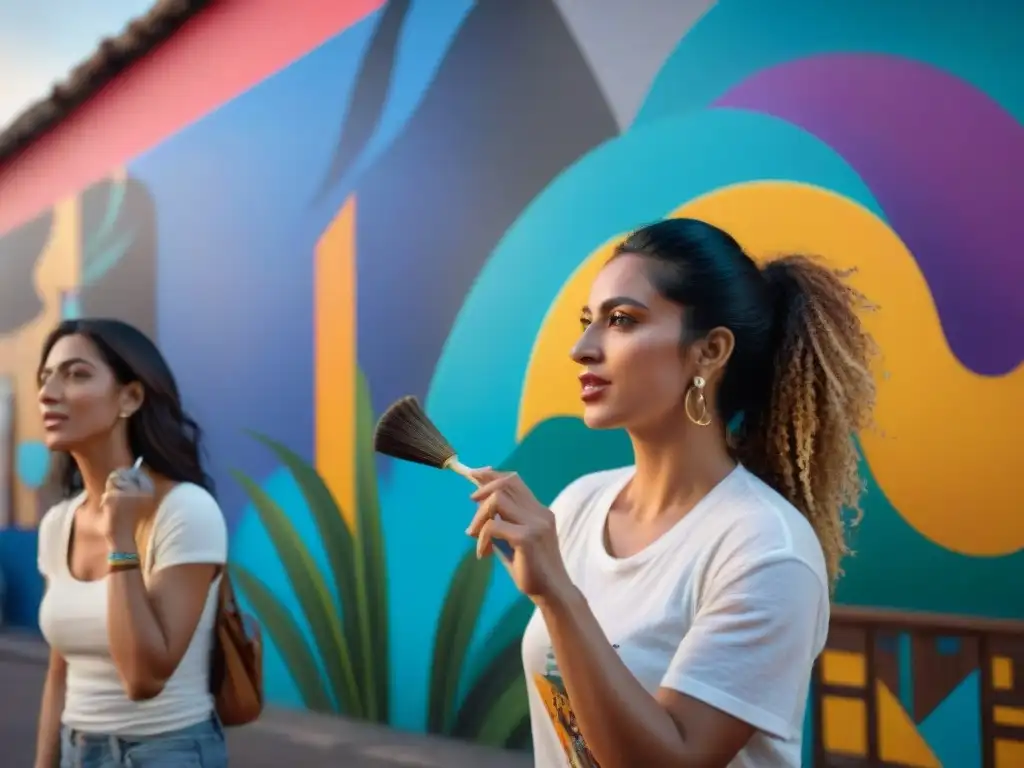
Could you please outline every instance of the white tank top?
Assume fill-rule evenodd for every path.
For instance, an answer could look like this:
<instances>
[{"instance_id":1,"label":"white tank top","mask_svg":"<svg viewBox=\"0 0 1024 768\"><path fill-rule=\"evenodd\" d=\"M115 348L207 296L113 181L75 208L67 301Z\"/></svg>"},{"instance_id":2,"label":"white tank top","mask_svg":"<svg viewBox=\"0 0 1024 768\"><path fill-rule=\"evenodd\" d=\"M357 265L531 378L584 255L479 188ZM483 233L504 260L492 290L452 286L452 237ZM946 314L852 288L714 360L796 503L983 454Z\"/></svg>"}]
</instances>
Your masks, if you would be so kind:
<instances>
[{"instance_id":1,"label":"white tank top","mask_svg":"<svg viewBox=\"0 0 1024 768\"><path fill-rule=\"evenodd\" d=\"M182 661L159 695L147 701L132 701L127 696L110 653L107 625L108 603L107 578L85 582L72 577L68 565L68 546L74 514L85 495L57 504L46 513L39 526L38 565L48 584L40 606L39 623L45 639L67 662L66 695L62 723L82 732L128 736L147 736L180 729L209 718L214 706L209 689L209 667L217 605L219 578L211 585L200 621ZM170 566L194 563L225 564L227 557L227 530L222 512L213 497L201 487L186 483L176 486L163 499L157 511L144 565L148 574Z\"/></svg>"}]
</instances>

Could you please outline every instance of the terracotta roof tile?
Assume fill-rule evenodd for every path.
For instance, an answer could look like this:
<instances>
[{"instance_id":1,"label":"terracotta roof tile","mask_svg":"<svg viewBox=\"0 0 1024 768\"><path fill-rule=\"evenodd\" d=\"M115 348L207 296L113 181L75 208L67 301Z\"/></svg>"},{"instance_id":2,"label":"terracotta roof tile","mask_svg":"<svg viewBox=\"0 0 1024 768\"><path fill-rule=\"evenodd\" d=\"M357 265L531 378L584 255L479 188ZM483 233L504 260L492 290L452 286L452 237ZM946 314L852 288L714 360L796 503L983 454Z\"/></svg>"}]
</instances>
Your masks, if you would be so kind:
<instances>
[{"instance_id":1,"label":"terracotta roof tile","mask_svg":"<svg viewBox=\"0 0 1024 768\"><path fill-rule=\"evenodd\" d=\"M120 35L102 41L92 56L74 68L63 82L56 85L48 97L32 105L12 122L0 135L0 165L8 160L44 133L53 128L78 107L130 66L171 37L186 21L210 4L212 0L157 0L147 13L131 21Z\"/></svg>"}]
</instances>

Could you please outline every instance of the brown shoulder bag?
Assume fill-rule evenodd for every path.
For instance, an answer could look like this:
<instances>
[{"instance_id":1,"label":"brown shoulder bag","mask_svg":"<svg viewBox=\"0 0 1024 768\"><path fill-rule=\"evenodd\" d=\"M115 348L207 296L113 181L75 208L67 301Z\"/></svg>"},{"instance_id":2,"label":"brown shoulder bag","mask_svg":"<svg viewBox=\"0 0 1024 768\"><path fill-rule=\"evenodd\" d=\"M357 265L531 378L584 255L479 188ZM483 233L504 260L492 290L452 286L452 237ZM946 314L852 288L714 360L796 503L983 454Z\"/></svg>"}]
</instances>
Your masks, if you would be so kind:
<instances>
[{"instance_id":1,"label":"brown shoulder bag","mask_svg":"<svg viewBox=\"0 0 1024 768\"><path fill-rule=\"evenodd\" d=\"M225 727L245 725L258 719L264 706L262 655L262 637L258 623L251 617L240 612L226 565L221 567L210 670L210 690L213 696L218 717ZM153 564L148 556L155 523L155 513L142 520L136 528L135 535L144 580L147 580Z\"/></svg>"},{"instance_id":2,"label":"brown shoulder bag","mask_svg":"<svg viewBox=\"0 0 1024 768\"><path fill-rule=\"evenodd\" d=\"M225 727L245 725L258 719L263 709L264 703L261 632L258 623L239 609L226 567L221 574L211 667L210 684L218 717Z\"/></svg>"}]
</instances>

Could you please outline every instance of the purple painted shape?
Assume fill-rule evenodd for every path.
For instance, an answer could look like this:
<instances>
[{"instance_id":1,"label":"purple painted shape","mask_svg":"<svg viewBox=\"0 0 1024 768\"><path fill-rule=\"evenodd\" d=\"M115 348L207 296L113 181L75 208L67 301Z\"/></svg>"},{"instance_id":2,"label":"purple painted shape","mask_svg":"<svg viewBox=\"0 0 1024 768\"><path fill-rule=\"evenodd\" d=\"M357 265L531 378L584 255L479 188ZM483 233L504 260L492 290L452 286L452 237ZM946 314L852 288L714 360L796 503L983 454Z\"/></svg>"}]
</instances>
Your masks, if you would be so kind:
<instances>
[{"instance_id":1,"label":"purple painted shape","mask_svg":"<svg viewBox=\"0 0 1024 768\"><path fill-rule=\"evenodd\" d=\"M964 81L929 66L906 59L882 55L833 54L794 61L758 72L722 96L715 106L742 108L777 116L808 131L832 147L859 173L916 259L930 287L950 347L965 366L981 374L998 375L1012 371L1024 358L1024 145L1024 128L994 101Z\"/></svg>"}]
</instances>

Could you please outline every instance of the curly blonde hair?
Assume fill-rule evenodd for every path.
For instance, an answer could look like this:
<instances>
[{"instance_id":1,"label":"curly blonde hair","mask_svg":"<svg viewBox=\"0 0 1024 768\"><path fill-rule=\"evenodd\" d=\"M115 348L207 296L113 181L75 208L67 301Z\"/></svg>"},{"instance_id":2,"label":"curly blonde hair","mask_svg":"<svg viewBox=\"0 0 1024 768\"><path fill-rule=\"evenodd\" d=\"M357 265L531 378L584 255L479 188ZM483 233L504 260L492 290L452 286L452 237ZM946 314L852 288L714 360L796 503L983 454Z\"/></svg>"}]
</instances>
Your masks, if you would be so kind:
<instances>
[{"instance_id":1,"label":"curly blonde hair","mask_svg":"<svg viewBox=\"0 0 1024 768\"><path fill-rule=\"evenodd\" d=\"M871 364L878 349L861 323L859 312L875 309L864 296L845 280L853 271L837 271L810 257L793 254L768 263L762 271L769 284L779 292L782 305L774 357L773 383L767 410L738 435L733 446L744 463L796 506L810 521L823 548L831 584L842 574L841 560L849 552L843 510L853 512L853 525L860 521L862 486L855 434L870 425L876 393Z\"/></svg>"},{"instance_id":2,"label":"curly blonde hair","mask_svg":"<svg viewBox=\"0 0 1024 768\"><path fill-rule=\"evenodd\" d=\"M823 548L830 582L834 586L847 553L845 511L852 511L855 523L860 517L861 480L855 434L869 425L875 401L875 384L871 368L876 347L860 320L861 312L872 308L866 298L845 280L850 273L834 270L818 259L800 255L781 256L760 267L727 232L697 219L665 219L632 232L616 249L615 255L634 253L652 260L649 276L661 294L685 308L684 345L718 327L728 328L736 338L734 348L717 391L715 407L722 424L736 424L729 434L729 444L736 458L790 501L809 520Z\"/></svg>"}]
</instances>

